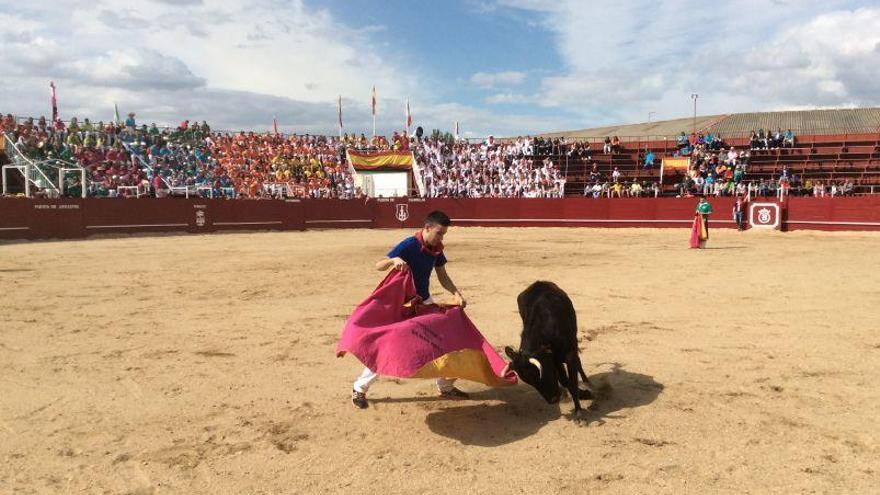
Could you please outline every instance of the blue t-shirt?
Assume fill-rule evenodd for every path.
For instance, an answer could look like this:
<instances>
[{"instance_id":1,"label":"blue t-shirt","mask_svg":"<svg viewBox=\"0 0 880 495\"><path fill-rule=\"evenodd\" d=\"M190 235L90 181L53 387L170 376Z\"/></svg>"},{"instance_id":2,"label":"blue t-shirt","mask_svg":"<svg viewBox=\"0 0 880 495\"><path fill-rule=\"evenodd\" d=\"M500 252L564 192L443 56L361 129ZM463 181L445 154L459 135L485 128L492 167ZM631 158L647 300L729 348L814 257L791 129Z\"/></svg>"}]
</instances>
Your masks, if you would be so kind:
<instances>
[{"instance_id":1,"label":"blue t-shirt","mask_svg":"<svg viewBox=\"0 0 880 495\"><path fill-rule=\"evenodd\" d=\"M434 267L439 267L444 265L448 262L445 256L442 252L439 256L433 256L422 251L420 243L414 235L403 240L388 253L389 258L399 257L405 261L409 266L412 273L415 285L418 295L424 299L430 298L429 285L430 277Z\"/></svg>"}]
</instances>

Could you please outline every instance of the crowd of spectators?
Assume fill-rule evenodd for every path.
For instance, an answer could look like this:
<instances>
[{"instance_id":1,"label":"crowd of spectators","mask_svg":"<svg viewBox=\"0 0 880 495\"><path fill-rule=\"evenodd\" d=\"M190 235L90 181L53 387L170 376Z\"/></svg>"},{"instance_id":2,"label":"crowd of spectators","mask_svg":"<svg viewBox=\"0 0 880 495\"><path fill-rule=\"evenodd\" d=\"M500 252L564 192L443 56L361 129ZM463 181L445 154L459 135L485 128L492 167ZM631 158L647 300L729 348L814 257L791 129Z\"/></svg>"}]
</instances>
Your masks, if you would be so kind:
<instances>
[{"instance_id":1,"label":"crowd of spectators","mask_svg":"<svg viewBox=\"0 0 880 495\"><path fill-rule=\"evenodd\" d=\"M413 137L404 132L394 132L391 137L345 134L341 137L249 132L215 132L206 122L184 121L175 128L160 128L155 124L138 126L133 112L124 121L103 123L73 117L68 123L41 118L18 120L11 115L0 117L0 128L23 154L54 169L78 163L86 172L89 196L143 196L192 195L233 198L359 198L365 195L356 185L346 160L346 149L373 151L410 151L416 159L426 197L482 198L487 197L558 198L565 196L566 170L559 167L560 161L577 160L588 164L595 154L589 142L527 136L502 141L490 136L479 144L442 137ZM794 146L795 137L791 130L773 132L761 130L751 132L748 150L727 146L718 134L679 134L672 155L690 157L690 168L674 179L676 195L774 196L779 193L820 196L853 195L853 181L807 181L785 169L778 177L749 180L748 171L752 151ZM616 167L605 176L594 162L584 181L584 197L656 197L662 194L661 187L650 172L647 180L628 178ZM66 195L79 195L82 187L78 173L67 173L64 178ZM655 168L660 160L647 148L638 155L637 165L648 170ZM624 146L617 135L604 138L602 153L619 154ZM57 183L57 175L48 178Z\"/></svg>"},{"instance_id":2,"label":"crowd of spectators","mask_svg":"<svg viewBox=\"0 0 880 495\"><path fill-rule=\"evenodd\" d=\"M416 148L416 159L421 165L427 197L456 197L479 198L483 197L562 198L565 191L565 176L550 157L536 160L533 156L533 143L528 137L502 143L491 137L480 144L457 143L430 139L420 142Z\"/></svg>"},{"instance_id":3,"label":"crowd of spectators","mask_svg":"<svg viewBox=\"0 0 880 495\"><path fill-rule=\"evenodd\" d=\"M175 128L160 129L154 124L137 126L132 112L121 125L111 122L94 124L87 119L81 122L75 117L66 125L60 121L52 125L43 118L19 122L10 114L0 120L0 131L9 135L18 150L33 160L43 164L41 171L54 174L49 180L57 184L57 170L62 167L79 165L86 170L89 196L138 196L195 195L217 197L268 198L272 197L351 198L359 195L344 160L340 140L336 138L247 132L233 133L216 133L205 123L185 121ZM64 190L66 195L78 195L81 191L80 176L75 173L66 173Z\"/></svg>"},{"instance_id":4,"label":"crowd of spectators","mask_svg":"<svg viewBox=\"0 0 880 495\"><path fill-rule=\"evenodd\" d=\"M775 133L769 130L765 130L762 128L757 131L751 130L749 138L749 145L752 150L766 149L793 148L795 144L795 136L791 129L787 129L784 133L779 127Z\"/></svg>"}]
</instances>

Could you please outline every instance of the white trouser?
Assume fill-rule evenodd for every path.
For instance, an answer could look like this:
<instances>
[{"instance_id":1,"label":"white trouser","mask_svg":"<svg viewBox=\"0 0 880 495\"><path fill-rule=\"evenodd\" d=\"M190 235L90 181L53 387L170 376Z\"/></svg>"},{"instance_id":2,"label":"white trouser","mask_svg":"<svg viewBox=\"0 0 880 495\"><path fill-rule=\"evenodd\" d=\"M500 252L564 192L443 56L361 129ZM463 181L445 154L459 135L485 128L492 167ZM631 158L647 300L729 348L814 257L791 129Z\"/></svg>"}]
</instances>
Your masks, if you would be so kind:
<instances>
[{"instance_id":1,"label":"white trouser","mask_svg":"<svg viewBox=\"0 0 880 495\"><path fill-rule=\"evenodd\" d=\"M365 367L362 373L354 382L353 387L356 392L367 393L370 386L380 375ZM449 391L454 387L455 379L438 378L436 383L438 388L441 392Z\"/></svg>"}]
</instances>

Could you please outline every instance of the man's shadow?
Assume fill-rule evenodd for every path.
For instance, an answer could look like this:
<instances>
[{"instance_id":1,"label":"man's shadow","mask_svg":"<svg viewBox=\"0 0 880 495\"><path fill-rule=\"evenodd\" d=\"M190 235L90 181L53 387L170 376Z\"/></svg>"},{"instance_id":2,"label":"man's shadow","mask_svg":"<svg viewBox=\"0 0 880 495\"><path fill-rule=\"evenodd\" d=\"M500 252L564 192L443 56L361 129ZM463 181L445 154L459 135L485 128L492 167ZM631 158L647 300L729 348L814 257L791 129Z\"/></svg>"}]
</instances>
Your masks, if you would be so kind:
<instances>
[{"instance_id":1,"label":"man's shadow","mask_svg":"<svg viewBox=\"0 0 880 495\"><path fill-rule=\"evenodd\" d=\"M568 417L572 407L570 399L563 400L561 404L547 404L533 388L527 385L493 389L471 394L471 400L501 401L501 404L479 404L448 407L428 414L425 420L430 430L436 434L457 440L465 445L498 446L531 436L550 421L559 419L562 415L561 410L565 410ZM591 402L583 400L583 426L595 423L602 426L607 420L625 417L613 414L622 409L644 406L654 401L663 390L663 386L648 375L628 372L618 363L611 363L612 370L590 376L596 397ZM578 427L573 421L571 427Z\"/></svg>"}]
</instances>

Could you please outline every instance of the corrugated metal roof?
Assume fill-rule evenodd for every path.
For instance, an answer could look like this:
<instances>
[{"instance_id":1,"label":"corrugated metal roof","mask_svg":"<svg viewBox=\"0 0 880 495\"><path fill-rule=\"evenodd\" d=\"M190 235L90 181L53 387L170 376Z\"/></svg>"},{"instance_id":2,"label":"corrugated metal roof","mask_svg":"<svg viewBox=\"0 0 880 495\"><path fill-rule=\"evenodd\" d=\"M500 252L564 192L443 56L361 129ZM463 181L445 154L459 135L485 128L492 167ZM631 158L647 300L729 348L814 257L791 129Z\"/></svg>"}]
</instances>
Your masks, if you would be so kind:
<instances>
[{"instance_id":1,"label":"corrugated metal roof","mask_svg":"<svg viewBox=\"0 0 880 495\"><path fill-rule=\"evenodd\" d=\"M864 133L880 131L880 108L857 108L853 109L838 109L744 113L724 115L696 116L696 126L699 131L717 133L727 137L746 135L752 130L765 129L790 129L799 135L820 134ZM598 138L617 135L623 140L634 137L644 138L652 136L663 137L673 137L681 132L690 133L693 126L693 118L677 119L653 122L599 127L577 130L540 134L545 137Z\"/></svg>"}]
</instances>

